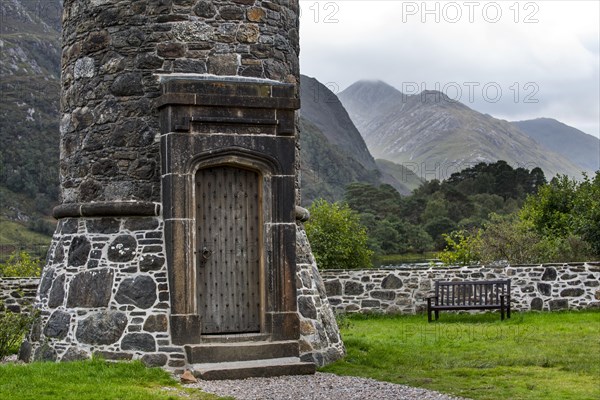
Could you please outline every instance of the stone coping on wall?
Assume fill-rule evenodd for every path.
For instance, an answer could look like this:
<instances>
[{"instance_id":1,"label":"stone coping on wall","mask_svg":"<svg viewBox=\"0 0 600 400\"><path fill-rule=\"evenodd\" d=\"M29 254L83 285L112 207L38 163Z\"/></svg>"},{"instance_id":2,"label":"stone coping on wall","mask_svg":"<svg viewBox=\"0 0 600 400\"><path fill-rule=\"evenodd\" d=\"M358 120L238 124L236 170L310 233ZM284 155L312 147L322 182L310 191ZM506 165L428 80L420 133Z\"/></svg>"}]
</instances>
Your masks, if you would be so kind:
<instances>
[{"instance_id":1,"label":"stone coping on wall","mask_svg":"<svg viewBox=\"0 0 600 400\"><path fill-rule=\"evenodd\" d=\"M0 277L0 300L4 305L7 310L16 313L20 313L25 308L33 304L35 301L37 289L41 278L30 277Z\"/></svg>"},{"instance_id":2,"label":"stone coping on wall","mask_svg":"<svg viewBox=\"0 0 600 400\"><path fill-rule=\"evenodd\" d=\"M219 75L204 73L181 73L160 73L154 74L159 78L161 83L177 80L215 81L245 83L253 83L273 85L289 85L276 80L266 78L250 77L235 75Z\"/></svg>"},{"instance_id":3,"label":"stone coping on wall","mask_svg":"<svg viewBox=\"0 0 600 400\"><path fill-rule=\"evenodd\" d=\"M353 312L380 312L392 314L415 314L426 311L426 297L433 295L433 282L437 280L445 281L511 279L512 288L511 305L513 309L519 311L600 308L600 262L585 262L564 264L524 265L467 266L463 267L402 266L360 270L329 270L321 271L330 304L338 313Z\"/></svg>"}]
</instances>

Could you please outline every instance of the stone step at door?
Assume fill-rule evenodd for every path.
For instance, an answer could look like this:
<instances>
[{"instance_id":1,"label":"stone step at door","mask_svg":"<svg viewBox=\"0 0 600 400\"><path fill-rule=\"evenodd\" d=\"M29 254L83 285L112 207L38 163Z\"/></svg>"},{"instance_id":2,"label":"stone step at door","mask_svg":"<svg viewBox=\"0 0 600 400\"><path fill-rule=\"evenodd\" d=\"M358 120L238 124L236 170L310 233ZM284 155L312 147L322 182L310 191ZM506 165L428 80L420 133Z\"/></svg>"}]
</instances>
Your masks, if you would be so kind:
<instances>
[{"instance_id":1,"label":"stone step at door","mask_svg":"<svg viewBox=\"0 0 600 400\"><path fill-rule=\"evenodd\" d=\"M184 346L189 364L199 364L233 362L256 360L263 360L279 358L299 357L299 352L298 341L290 341L258 342L218 343L212 343Z\"/></svg>"},{"instance_id":2,"label":"stone step at door","mask_svg":"<svg viewBox=\"0 0 600 400\"><path fill-rule=\"evenodd\" d=\"M207 380L243 379L254 377L269 377L289 375L309 375L315 373L315 364L310 362L301 362L298 357L287 357L283 358L276 358L260 360L200 364L192 364L192 374L197 378Z\"/></svg>"}]
</instances>

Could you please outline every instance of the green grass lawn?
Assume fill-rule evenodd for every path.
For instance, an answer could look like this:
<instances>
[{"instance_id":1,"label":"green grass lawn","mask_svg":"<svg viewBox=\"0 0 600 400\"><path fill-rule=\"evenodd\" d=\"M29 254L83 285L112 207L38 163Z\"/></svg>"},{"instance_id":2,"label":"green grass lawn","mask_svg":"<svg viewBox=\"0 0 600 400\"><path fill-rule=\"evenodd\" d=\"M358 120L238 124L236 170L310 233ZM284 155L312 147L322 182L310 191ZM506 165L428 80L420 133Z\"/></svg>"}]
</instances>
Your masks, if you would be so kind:
<instances>
[{"instance_id":1,"label":"green grass lawn","mask_svg":"<svg viewBox=\"0 0 600 400\"><path fill-rule=\"evenodd\" d=\"M0 399L23 400L57 400L106 400L111 399L134 400L158 400L177 399L200 400L214 400L222 398L193 389L183 388L164 370L157 368L146 368L141 362L122 363L108 363L101 360L93 360L82 362L60 363L36 363L25 365L6 364L0 366Z\"/></svg>"},{"instance_id":2,"label":"green grass lawn","mask_svg":"<svg viewBox=\"0 0 600 400\"><path fill-rule=\"evenodd\" d=\"M8 220L0 216L0 263L6 262L13 253L22 249L25 250L33 256L41 259L45 259L46 252L51 242L51 237L34 232L30 230L23 224Z\"/></svg>"},{"instance_id":3,"label":"green grass lawn","mask_svg":"<svg viewBox=\"0 0 600 400\"><path fill-rule=\"evenodd\" d=\"M51 237L31 231L24 226L24 225L17 222L7 220L6 218L0 217L0 243L5 244L28 244L32 243L35 244L50 244Z\"/></svg>"},{"instance_id":4,"label":"green grass lawn","mask_svg":"<svg viewBox=\"0 0 600 400\"><path fill-rule=\"evenodd\" d=\"M380 380L437 390L441 392L477 399L501 400L536 399L571 399L575 400L600 399L600 311L581 312L513 313L511 320L500 321L499 314L491 313L477 315L441 313L439 322L427 323L426 315L412 316L393 316L355 315L343 318L340 323L343 337L348 353L346 358L322 369L336 374L369 377Z\"/></svg>"},{"instance_id":5,"label":"green grass lawn","mask_svg":"<svg viewBox=\"0 0 600 400\"><path fill-rule=\"evenodd\" d=\"M441 313L439 322L429 324L425 315L413 316L396 316L354 315L341 319L340 324L348 353L348 357L320 370L337 374L369 377L380 380L437 390L474 399L506 400L533 399L551 399L600 400L600 311L582 312L526 313L513 313L512 319L501 322L497 313L474 315ZM173 399L212 400L218 397L182 387L164 370L145 368L140 362L126 363L108 363L97 359L85 362L16 364L0 365L0 399L64 399L68 400L93 399Z\"/></svg>"}]
</instances>

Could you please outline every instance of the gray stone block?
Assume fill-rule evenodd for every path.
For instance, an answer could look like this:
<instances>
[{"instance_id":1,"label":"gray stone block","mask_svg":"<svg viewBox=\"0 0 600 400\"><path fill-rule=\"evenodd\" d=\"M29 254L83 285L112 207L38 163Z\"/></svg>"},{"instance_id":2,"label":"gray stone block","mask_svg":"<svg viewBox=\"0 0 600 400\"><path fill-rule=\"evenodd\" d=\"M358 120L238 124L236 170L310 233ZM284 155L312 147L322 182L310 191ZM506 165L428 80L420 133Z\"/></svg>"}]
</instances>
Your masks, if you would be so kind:
<instances>
[{"instance_id":1,"label":"gray stone block","mask_svg":"<svg viewBox=\"0 0 600 400\"><path fill-rule=\"evenodd\" d=\"M65 281L65 274L61 274L53 281L51 289L49 295L48 303L48 307L55 308L60 306L64 303L65 297L64 283Z\"/></svg>"},{"instance_id":2,"label":"gray stone block","mask_svg":"<svg viewBox=\"0 0 600 400\"><path fill-rule=\"evenodd\" d=\"M395 292L390 290L384 291L379 291L375 290L370 292L370 296L376 299L384 300L388 300L389 301L393 300L397 297L396 296Z\"/></svg>"},{"instance_id":3,"label":"gray stone block","mask_svg":"<svg viewBox=\"0 0 600 400\"><path fill-rule=\"evenodd\" d=\"M542 311L543 309L543 305L544 303L542 299L538 297L537 297L533 299L532 300L530 306L531 310L538 311Z\"/></svg>"},{"instance_id":4,"label":"gray stone block","mask_svg":"<svg viewBox=\"0 0 600 400\"><path fill-rule=\"evenodd\" d=\"M327 296L341 296L342 294L342 286L340 281L336 279L337 280L333 280L325 281L324 284Z\"/></svg>"},{"instance_id":5,"label":"gray stone block","mask_svg":"<svg viewBox=\"0 0 600 400\"><path fill-rule=\"evenodd\" d=\"M315 305L311 297L300 296L298 299L298 310L303 317L311 319L317 319L317 311Z\"/></svg>"},{"instance_id":6,"label":"gray stone block","mask_svg":"<svg viewBox=\"0 0 600 400\"><path fill-rule=\"evenodd\" d=\"M194 6L193 11L197 16L207 18L211 18L215 16L216 12L216 8L213 3L212 1L207 1L203 0L201 1L200 1Z\"/></svg>"},{"instance_id":7,"label":"gray stone block","mask_svg":"<svg viewBox=\"0 0 600 400\"><path fill-rule=\"evenodd\" d=\"M368 308L376 308L380 307L381 304L380 301L376 300L362 300L361 303L361 307Z\"/></svg>"},{"instance_id":8,"label":"gray stone block","mask_svg":"<svg viewBox=\"0 0 600 400\"><path fill-rule=\"evenodd\" d=\"M551 296L552 292L552 287L550 284L544 283L537 283L537 287L539 292L544 295L547 296Z\"/></svg>"},{"instance_id":9,"label":"gray stone block","mask_svg":"<svg viewBox=\"0 0 600 400\"><path fill-rule=\"evenodd\" d=\"M112 218L102 218L98 219L92 219L87 221L86 225L88 233L98 233L105 234L118 233L120 228L120 221L116 219Z\"/></svg>"},{"instance_id":10,"label":"gray stone block","mask_svg":"<svg viewBox=\"0 0 600 400\"><path fill-rule=\"evenodd\" d=\"M344 286L344 294L347 295L359 295L363 293L364 293L364 286L360 283L352 281L346 281L345 285Z\"/></svg>"},{"instance_id":11,"label":"gray stone block","mask_svg":"<svg viewBox=\"0 0 600 400\"><path fill-rule=\"evenodd\" d=\"M143 275L132 278L128 278L122 281L115 296L115 300L120 304L132 304L140 308L146 309L150 307L155 303L157 298L156 284L151 276Z\"/></svg>"},{"instance_id":12,"label":"gray stone block","mask_svg":"<svg viewBox=\"0 0 600 400\"><path fill-rule=\"evenodd\" d=\"M553 300L549 300L549 307L550 311L566 310L570 307L569 306L568 300L564 299L557 299Z\"/></svg>"},{"instance_id":13,"label":"gray stone block","mask_svg":"<svg viewBox=\"0 0 600 400\"><path fill-rule=\"evenodd\" d=\"M142 357L141 361L147 366L145 367L161 367L165 365L167 363L168 359L167 355L165 354L157 353L159 354L146 354Z\"/></svg>"},{"instance_id":14,"label":"gray stone block","mask_svg":"<svg viewBox=\"0 0 600 400\"><path fill-rule=\"evenodd\" d=\"M116 311L102 311L91 315L79 322L76 334L77 340L83 343L98 345L105 345L117 342L121 337L127 325L127 318L124 313Z\"/></svg>"},{"instance_id":15,"label":"gray stone block","mask_svg":"<svg viewBox=\"0 0 600 400\"><path fill-rule=\"evenodd\" d=\"M561 297L577 297L582 296L585 292L585 290L580 288L568 288L561 291L560 294Z\"/></svg>"},{"instance_id":16,"label":"gray stone block","mask_svg":"<svg viewBox=\"0 0 600 400\"><path fill-rule=\"evenodd\" d=\"M168 317L164 314L160 314L156 315L150 315L145 322L143 326L143 330L149 332L166 332L168 329Z\"/></svg>"},{"instance_id":17,"label":"gray stone block","mask_svg":"<svg viewBox=\"0 0 600 400\"><path fill-rule=\"evenodd\" d=\"M157 218L151 217L140 217L136 218L129 218L125 221L124 228L125 229L133 232L138 231L152 231L158 229L159 225Z\"/></svg>"},{"instance_id":18,"label":"gray stone block","mask_svg":"<svg viewBox=\"0 0 600 400\"><path fill-rule=\"evenodd\" d=\"M67 335L69 331L71 317L69 313L63 311L57 310L50 317L44 329L44 334L49 337L60 339L64 339Z\"/></svg>"},{"instance_id":19,"label":"gray stone block","mask_svg":"<svg viewBox=\"0 0 600 400\"><path fill-rule=\"evenodd\" d=\"M111 242L108 248L107 255L108 259L113 262L127 262L132 260L135 256L137 249L137 242L134 236L128 235L120 235Z\"/></svg>"},{"instance_id":20,"label":"gray stone block","mask_svg":"<svg viewBox=\"0 0 600 400\"><path fill-rule=\"evenodd\" d=\"M62 219L59 223L57 229L62 235L74 234L78 232L78 219L70 218L66 218L68 219Z\"/></svg>"},{"instance_id":21,"label":"gray stone block","mask_svg":"<svg viewBox=\"0 0 600 400\"><path fill-rule=\"evenodd\" d=\"M555 268L551 267L546 267L541 279L544 281L553 281L557 279L557 272Z\"/></svg>"},{"instance_id":22,"label":"gray stone block","mask_svg":"<svg viewBox=\"0 0 600 400\"><path fill-rule=\"evenodd\" d=\"M146 352L152 352L156 351L156 345L155 340L153 336L147 333L131 333L124 336L121 342L121 350L134 350Z\"/></svg>"},{"instance_id":23,"label":"gray stone block","mask_svg":"<svg viewBox=\"0 0 600 400\"><path fill-rule=\"evenodd\" d=\"M91 244L87 238L83 236L78 236L73 238L71 242L68 253L68 265L71 266L76 266L74 267L85 265L88 259L91 248Z\"/></svg>"},{"instance_id":24,"label":"gray stone block","mask_svg":"<svg viewBox=\"0 0 600 400\"><path fill-rule=\"evenodd\" d=\"M19 349L18 356L18 360L22 361L27 363L31 361L32 346L30 342L28 340L24 340L21 345Z\"/></svg>"},{"instance_id":25,"label":"gray stone block","mask_svg":"<svg viewBox=\"0 0 600 400\"><path fill-rule=\"evenodd\" d=\"M36 349L34 356L34 360L37 361L48 361L52 362L56 361L57 357L57 354L54 348L50 347L47 343L44 343Z\"/></svg>"},{"instance_id":26,"label":"gray stone block","mask_svg":"<svg viewBox=\"0 0 600 400\"><path fill-rule=\"evenodd\" d=\"M86 352L75 347L70 347L61 358L61 362L83 361L89 359L90 357L87 352Z\"/></svg>"},{"instance_id":27,"label":"gray stone block","mask_svg":"<svg viewBox=\"0 0 600 400\"><path fill-rule=\"evenodd\" d=\"M44 270L42 278L40 282L39 289L40 297L45 297L47 296L50 289L54 280L55 271L54 268L48 268Z\"/></svg>"},{"instance_id":28,"label":"gray stone block","mask_svg":"<svg viewBox=\"0 0 600 400\"><path fill-rule=\"evenodd\" d=\"M76 274L70 284L67 302L67 308L75 308L77 307L84 308L107 307L111 296L114 274L112 270L106 269L99 269L101 270L88 271Z\"/></svg>"},{"instance_id":29,"label":"gray stone block","mask_svg":"<svg viewBox=\"0 0 600 400\"><path fill-rule=\"evenodd\" d=\"M111 86L111 93L116 96L126 96L143 95L144 93L142 82L142 77L141 73L129 72L131 73L126 73L117 77Z\"/></svg>"}]
</instances>

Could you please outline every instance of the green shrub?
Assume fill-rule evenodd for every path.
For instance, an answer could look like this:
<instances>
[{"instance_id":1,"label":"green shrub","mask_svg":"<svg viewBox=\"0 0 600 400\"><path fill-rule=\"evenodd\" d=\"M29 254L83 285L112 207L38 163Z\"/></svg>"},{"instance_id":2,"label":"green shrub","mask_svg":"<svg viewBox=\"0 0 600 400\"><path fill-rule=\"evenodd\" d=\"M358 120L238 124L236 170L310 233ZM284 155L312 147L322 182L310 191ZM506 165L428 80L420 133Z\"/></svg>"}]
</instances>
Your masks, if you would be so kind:
<instances>
[{"instance_id":1,"label":"green shrub","mask_svg":"<svg viewBox=\"0 0 600 400\"><path fill-rule=\"evenodd\" d=\"M480 260L479 248L481 240L479 230L477 233L471 234L465 231L464 230L451 232L450 234L442 234L447 244L445 249L436 255L445 265L466 265L473 264Z\"/></svg>"},{"instance_id":2,"label":"green shrub","mask_svg":"<svg viewBox=\"0 0 600 400\"><path fill-rule=\"evenodd\" d=\"M28 252L23 251L13 253L5 264L0 263L0 276L9 277L40 277L43 265L41 259L31 256Z\"/></svg>"},{"instance_id":3,"label":"green shrub","mask_svg":"<svg viewBox=\"0 0 600 400\"><path fill-rule=\"evenodd\" d=\"M361 225L358 214L349 208L347 204L333 203L321 199L315 201L309 209L311 216L305 226L307 235L319 267L324 269L337 268L366 268L372 266L371 257L373 253L367 246L368 239L365 228Z\"/></svg>"},{"instance_id":4,"label":"green shrub","mask_svg":"<svg viewBox=\"0 0 600 400\"><path fill-rule=\"evenodd\" d=\"M20 313L14 313L4 308L4 303L0 301L0 359L8 355L16 353L18 349L19 344L23 339L38 315L36 311L24 310Z\"/></svg>"},{"instance_id":5,"label":"green shrub","mask_svg":"<svg viewBox=\"0 0 600 400\"><path fill-rule=\"evenodd\" d=\"M583 239L589 244L596 256L600 256L600 171L597 171L593 179L589 179L586 175L583 182L580 184L577 198L575 199L573 211L575 218L574 224L576 233L580 234Z\"/></svg>"},{"instance_id":6,"label":"green shrub","mask_svg":"<svg viewBox=\"0 0 600 400\"><path fill-rule=\"evenodd\" d=\"M600 171L597 171L592 179L585 175L583 181L579 182L566 176L558 176L552 179L550 183L541 187L537 194L528 197L520 213L521 220L528 222L537 233L545 237L551 242L555 242L554 252L560 255L560 261L567 261L567 257L586 258L593 258L593 256L600 256ZM581 242L586 242L583 246Z\"/></svg>"},{"instance_id":7,"label":"green shrub","mask_svg":"<svg viewBox=\"0 0 600 400\"><path fill-rule=\"evenodd\" d=\"M516 213L505 216L496 214L490 215L490 222L485 224L480 237L481 239L479 251L483 262L486 263L497 261L507 261L511 264L524 264L539 263L547 261L547 256L551 246L542 236L532 229L529 223L522 221Z\"/></svg>"},{"instance_id":8,"label":"green shrub","mask_svg":"<svg viewBox=\"0 0 600 400\"><path fill-rule=\"evenodd\" d=\"M530 221L521 219L516 214L506 215L490 214L490 220L482 229L470 234L464 231L458 231L444 236L447 243L446 249L438 254L438 258L447 265L454 264L464 265L478 261L489 263L501 261L506 261L512 264L531 264L538 263L584 261L590 259L593 253L590 244L577 235L562 235L542 234L535 230Z\"/></svg>"}]
</instances>

